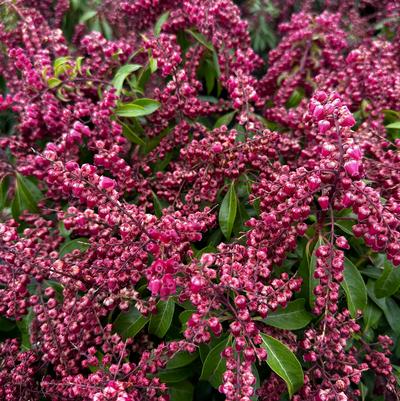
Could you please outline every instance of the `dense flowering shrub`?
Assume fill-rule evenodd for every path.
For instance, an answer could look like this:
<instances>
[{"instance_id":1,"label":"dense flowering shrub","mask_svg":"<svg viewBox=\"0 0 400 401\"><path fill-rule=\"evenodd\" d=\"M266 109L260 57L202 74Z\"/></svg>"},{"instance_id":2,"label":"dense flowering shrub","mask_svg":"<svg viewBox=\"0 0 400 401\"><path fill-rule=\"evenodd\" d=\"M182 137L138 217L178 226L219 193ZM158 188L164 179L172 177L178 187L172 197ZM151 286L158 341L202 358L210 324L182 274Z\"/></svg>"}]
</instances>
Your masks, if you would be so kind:
<instances>
[{"instance_id":1,"label":"dense flowering shrub","mask_svg":"<svg viewBox=\"0 0 400 401\"><path fill-rule=\"evenodd\" d=\"M400 360L400 119L400 5L396 0L371 1L187 0L59 1L0 0L0 400L9 401L188 401L192 400L267 401L294 401L399 400Z\"/></svg>"}]
</instances>

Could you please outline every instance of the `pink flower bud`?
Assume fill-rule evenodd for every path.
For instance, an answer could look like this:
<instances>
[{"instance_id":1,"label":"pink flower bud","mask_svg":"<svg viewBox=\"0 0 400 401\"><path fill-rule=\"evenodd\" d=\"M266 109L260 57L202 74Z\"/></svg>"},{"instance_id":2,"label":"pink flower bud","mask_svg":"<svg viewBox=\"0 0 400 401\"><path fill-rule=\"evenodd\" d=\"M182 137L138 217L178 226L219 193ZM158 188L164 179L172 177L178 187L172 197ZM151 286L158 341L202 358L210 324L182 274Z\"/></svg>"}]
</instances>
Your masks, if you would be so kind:
<instances>
[{"instance_id":1,"label":"pink flower bud","mask_svg":"<svg viewBox=\"0 0 400 401\"><path fill-rule=\"evenodd\" d=\"M327 210L329 207L329 197L327 196L322 196L318 198L318 202L322 210Z\"/></svg>"},{"instance_id":2,"label":"pink flower bud","mask_svg":"<svg viewBox=\"0 0 400 401\"><path fill-rule=\"evenodd\" d=\"M321 181L319 177L315 176L310 176L312 177L309 177L307 181L308 181L308 186L311 191L314 191L320 187Z\"/></svg>"},{"instance_id":3,"label":"pink flower bud","mask_svg":"<svg viewBox=\"0 0 400 401\"><path fill-rule=\"evenodd\" d=\"M319 132L322 134L326 133L330 128L331 125L330 125L329 121L325 120L321 120L320 122L319 120L318 126Z\"/></svg>"},{"instance_id":4,"label":"pink flower bud","mask_svg":"<svg viewBox=\"0 0 400 401\"><path fill-rule=\"evenodd\" d=\"M215 153L221 153L223 150L223 148L220 142L217 142L212 145L211 150Z\"/></svg>"},{"instance_id":5,"label":"pink flower bud","mask_svg":"<svg viewBox=\"0 0 400 401\"><path fill-rule=\"evenodd\" d=\"M314 119L316 119L318 121L322 120L322 119L324 115L324 107L322 105L318 105L314 108L313 115Z\"/></svg>"},{"instance_id":6,"label":"pink flower bud","mask_svg":"<svg viewBox=\"0 0 400 401\"><path fill-rule=\"evenodd\" d=\"M157 279L151 279L149 283L148 288L151 292L153 296L154 296L158 295L161 288L161 280Z\"/></svg>"},{"instance_id":7,"label":"pink flower bud","mask_svg":"<svg viewBox=\"0 0 400 401\"><path fill-rule=\"evenodd\" d=\"M360 172L361 163L359 161L353 160L349 160L351 161L346 162L344 166L345 170L349 176L354 177L355 177L359 176Z\"/></svg>"},{"instance_id":8,"label":"pink flower bud","mask_svg":"<svg viewBox=\"0 0 400 401\"><path fill-rule=\"evenodd\" d=\"M336 244L339 248L346 249L350 249L350 247L347 240L344 236L341 236L336 239Z\"/></svg>"},{"instance_id":9,"label":"pink flower bud","mask_svg":"<svg viewBox=\"0 0 400 401\"><path fill-rule=\"evenodd\" d=\"M342 127L351 127L355 125L356 124L356 120L354 118L352 114L348 114L341 118L339 122Z\"/></svg>"},{"instance_id":10,"label":"pink flower bud","mask_svg":"<svg viewBox=\"0 0 400 401\"><path fill-rule=\"evenodd\" d=\"M349 148L346 153L352 159L357 160L361 160L362 156L362 154L361 150L358 146L354 146L354 147Z\"/></svg>"},{"instance_id":11,"label":"pink flower bud","mask_svg":"<svg viewBox=\"0 0 400 401\"><path fill-rule=\"evenodd\" d=\"M103 190L110 191L114 189L116 184L114 180L110 178L105 176L101 176L100 179L99 183L99 187Z\"/></svg>"}]
</instances>

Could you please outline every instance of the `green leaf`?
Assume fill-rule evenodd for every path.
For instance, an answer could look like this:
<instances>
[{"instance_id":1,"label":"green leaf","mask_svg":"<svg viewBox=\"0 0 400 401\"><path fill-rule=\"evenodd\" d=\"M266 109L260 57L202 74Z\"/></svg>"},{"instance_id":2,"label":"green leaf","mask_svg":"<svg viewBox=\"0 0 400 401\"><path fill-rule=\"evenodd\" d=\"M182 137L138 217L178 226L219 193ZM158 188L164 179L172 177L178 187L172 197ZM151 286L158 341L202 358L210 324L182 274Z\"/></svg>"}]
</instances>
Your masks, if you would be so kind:
<instances>
[{"instance_id":1,"label":"green leaf","mask_svg":"<svg viewBox=\"0 0 400 401\"><path fill-rule=\"evenodd\" d=\"M262 340L261 346L267 350L267 363L270 368L274 372L284 380L287 386L290 398L292 397L295 392L301 388L304 382L304 376L302 368L299 361L290 349L285 345L276 339L265 334L261 334Z\"/></svg>"},{"instance_id":2,"label":"green leaf","mask_svg":"<svg viewBox=\"0 0 400 401\"><path fill-rule=\"evenodd\" d=\"M123 128L123 134L129 141L138 145L143 146L145 145L145 142L131 129L129 125L122 123L121 124Z\"/></svg>"},{"instance_id":3,"label":"green leaf","mask_svg":"<svg viewBox=\"0 0 400 401\"><path fill-rule=\"evenodd\" d=\"M6 318L2 316L0 316L0 332L7 332L13 330L15 327L15 322Z\"/></svg>"},{"instance_id":4,"label":"green leaf","mask_svg":"<svg viewBox=\"0 0 400 401\"><path fill-rule=\"evenodd\" d=\"M16 322L18 328L21 334L21 347L23 351L31 349L31 344L30 340L31 332L31 325L34 317L34 313L30 307L28 314L26 315L20 320Z\"/></svg>"},{"instance_id":5,"label":"green leaf","mask_svg":"<svg viewBox=\"0 0 400 401\"><path fill-rule=\"evenodd\" d=\"M364 310L367 304L367 292L365 284L363 279L358 269L349 259L345 258L345 266L343 274L344 278L341 284L345 292L348 306L351 316L354 317L356 316L357 310Z\"/></svg>"},{"instance_id":6,"label":"green leaf","mask_svg":"<svg viewBox=\"0 0 400 401\"><path fill-rule=\"evenodd\" d=\"M254 394L251 398L252 401L258 401L259 399L258 394L257 396L257 391L260 387L261 385L259 373L257 367L257 366L254 362L252 365L252 372L256 379L256 383L253 386L254 390Z\"/></svg>"},{"instance_id":7,"label":"green leaf","mask_svg":"<svg viewBox=\"0 0 400 401\"><path fill-rule=\"evenodd\" d=\"M314 305L315 299L316 298L314 292L315 287L317 286L319 282L314 276L317 261L316 252L319 247L323 245L324 242L322 237L319 237L314 247L311 258L310 257L309 268L309 301L311 309Z\"/></svg>"},{"instance_id":8,"label":"green leaf","mask_svg":"<svg viewBox=\"0 0 400 401\"><path fill-rule=\"evenodd\" d=\"M75 67L78 73L81 74L82 74L82 63L84 59L84 57L80 56L81 57L77 57L75 64Z\"/></svg>"},{"instance_id":9,"label":"green leaf","mask_svg":"<svg viewBox=\"0 0 400 401\"><path fill-rule=\"evenodd\" d=\"M43 196L41 192L34 183L27 178L18 173L16 175L16 179L15 196L11 206L13 218L18 218L21 213L25 210L28 210L32 212L38 212L37 203Z\"/></svg>"},{"instance_id":10,"label":"green leaf","mask_svg":"<svg viewBox=\"0 0 400 401\"><path fill-rule=\"evenodd\" d=\"M367 287L368 295L375 304L382 310L389 325L395 333L396 335L400 335L400 319L398 318L400 315L400 308L397 304L393 299L389 297L385 298L378 298L375 296L374 289L375 285L373 280L368 280Z\"/></svg>"},{"instance_id":11,"label":"green leaf","mask_svg":"<svg viewBox=\"0 0 400 401\"><path fill-rule=\"evenodd\" d=\"M368 387L361 382L360 383L361 399L361 401L365 401L366 399L366 398L368 391Z\"/></svg>"},{"instance_id":12,"label":"green leaf","mask_svg":"<svg viewBox=\"0 0 400 401\"><path fill-rule=\"evenodd\" d=\"M235 183L233 180L228 191L225 196L222 202L219 213L219 222L220 228L225 237L229 239L231 235L235 220L237 211L237 203L238 205L237 196L235 190Z\"/></svg>"},{"instance_id":13,"label":"green leaf","mask_svg":"<svg viewBox=\"0 0 400 401\"><path fill-rule=\"evenodd\" d=\"M159 372L158 371L157 377L159 377L162 382L167 383L178 383L186 379L192 375L192 370L187 368L188 367L180 367L182 368L170 369L166 369Z\"/></svg>"},{"instance_id":14,"label":"green leaf","mask_svg":"<svg viewBox=\"0 0 400 401\"><path fill-rule=\"evenodd\" d=\"M112 28L105 18L101 18L100 22L101 24L102 31L104 36L107 40L111 40L113 36Z\"/></svg>"},{"instance_id":15,"label":"green leaf","mask_svg":"<svg viewBox=\"0 0 400 401\"><path fill-rule=\"evenodd\" d=\"M128 64L121 66L116 73L112 81L112 85L116 88L117 92L118 96L123 88L123 84L125 80L132 72L136 71L141 68L141 64Z\"/></svg>"},{"instance_id":16,"label":"green leaf","mask_svg":"<svg viewBox=\"0 0 400 401\"><path fill-rule=\"evenodd\" d=\"M54 60L54 65L53 63L54 69L54 73L55 77L57 77L61 74L66 72L67 70L72 68L72 66L70 64L71 59L73 59L69 56L65 56L67 57L60 57Z\"/></svg>"},{"instance_id":17,"label":"green leaf","mask_svg":"<svg viewBox=\"0 0 400 401\"><path fill-rule=\"evenodd\" d=\"M153 73L156 71L157 71L158 65L157 59L156 59L152 57L150 57L149 62L149 64L150 72Z\"/></svg>"},{"instance_id":18,"label":"green leaf","mask_svg":"<svg viewBox=\"0 0 400 401\"><path fill-rule=\"evenodd\" d=\"M160 102L157 101L153 99L145 98L139 98L141 99L137 99L132 103L139 106L140 106L144 108L146 112L146 115L149 114L153 113L155 111L161 106Z\"/></svg>"},{"instance_id":19,"label":"green leaf","mask_svg":"<svg viewBox=\"0 0 400 401\"><path fill-rule=\"evenodd\" d=\"M245 207L242 203L243 202L238 202L237 212L233 228L234 235L238 235L243 232L248 230L248 227L245 226L245 222L249 220L250 217Z\"/></svg>"},{"instance_id":20,"label":"green leaf","mask_svg":"<svg viewBox=\"0 0 400 401\"><path fill-rule=\"evenodd\" d=\"M159 337L160 338L164 337L171 325L174 313L175 307L175 303L171 299L167 301L159 301L157 305L157 314L151 316L150 321L149 328L149 332Z\"/></svg>"},{"instance_id":21,"label":"green leaf","mask_svg":"<svg viewBox=\"0 0 400 401\"><path fill-rule=\"evenodd\" d=\"M135 337L146 324L150 319L141 314L135 307L131 307L128 312L121 312L117 317L113 324L115 331L119 333L123 338L130 338Z\"/></svg>"},{"instance_id":22,"label":"green leaf","mask_svg":"<svg viewBox=\"0 0 400 401\"><path fill-rule=\"evenodd\" d=\"M182 325L185 326L186 326L186 324L192 315L192 314L196 312L195 310L185 310L179 314L179 319Z\"/></svg>"},{"instance_id":23,"label":"green leaf","mask_svg":"<svg viewBox=\"0 0 400 401\"><path fill-rule=\"evenodd\" d=\"M388 297L396 293L400 287L400 269L393 267L392 263L386 260L384 263L384 269L381 275L378 279L375 284L375 295L379 298Z\"/></svg>"},{"instance_id":24,"label":"green leaf","mask_svg":"<svg viewBox=\"0 0 400 401\"><path fill-rule=\"evenodd\" d=\"M209 42L207 40L201 33L192 31L193 30L187 29L185 31L190 34L193 38L209 50L212 51L214 51L214 49L213 45Z\"/></svg>"},{"instance_id":25,"label":"green leaf","mask_svg":"<svg viewBox=\"0 0 400 401\"><path fill-rule=\"evenodd\" d=\"M127 103L125 104L121 104L117 107L115 111L118 116L125 117L137 117L146 115L144 107L139 106L132 103Z\"/></svg>"},{"instance_id":26,"label":"green leaf","mask_svg":"<svg viewBox=\"0 0 400 401\"><path fill-rule=\"evenodd\" d=\"M289 303L286 308L279 307L275 312L269 312L267 318L263 319L266 324L280 329L291 330L297 330L302 328L309 324L313 317L310 313L305 310L305 299L298 299L294 301Z\"/></svg>"},{"instance_id":27,"label":"green leaf","mask_svg":"<svg viewBox=\"0 0 400 401\"><path fill-rule=\"evenodd\" d=\"M212 63L207 61L206 66L205 77L207 92L207 94L211 94L212 91L215 85L216 75L215 71L214 66Z\"/></svg>"},{"instance_id":28,"label":"green leaf","mask_svg":"<svg viewBox=\"0 0 400 401\"><path fill-rule=\"evenodd\" d=\"M185 366L190 364L195 360L198 358L198 353L197 351L192 353L190 353L186 351L182 351L178 353L167 363L167 369L177 368Z\"/></svg>"},{"instance_id":29,"label":"green leaf","mask_svg":"<svg viewBox=\"0 0 400 401\"><path fill-rule=\"evenodd\" d=\"M369 301L363 313L363 318L365 327L364 329L365 331L369 329L370 328L375 328L379 321L382 315L382 311L373 303Z\"/></svg>"},{"instance_id":30,"label":"green leaf","mask_svg":"<svg viewBox=\"0 0 400 401\"><path fill-rule=\"evenodd\" d=\"M386 126L386 128L393 129L400 129L400 121L396 121L396 122L390 124Z\"/></svg>"},{"instance_id":31,"label":"green leaf","mask_svg":"<svg viewBox=\"0 0 400 401\"><path fill-rule=\"evenodd\" d=\"M61 236L64 238L68 239L72 231L73 230L67 230L63 221L59 221L58 224L58 230Z\"/></svg>"},{"instance_id":32,"label":"green leaf","mask_svg":"<svg viewBox=\"0 0 400 401\"><path fill-rule=\"evenodd\" d=\"M47 82L49 88L52 89L60 85L63 82L59 79L54 77L50 78L49 78Z\"/></svg>"},{"instance_id":33,"label":"green leaf","mask_svg":"<svg viewBox=\"0 0 400 401\"><path fill-rule=\"evenodd\" d=\"M153 203L155 215L159 218L162 216L162 211L165 207L156 194L152 191Z\"/></svg>"},{"instance_id":34,"label":"green leaf","mask_svg":"<svg viewBox=\"0 0 400 401\"><path fill-rule=\"evenodd\" d=\"M7 202L8 184L8 177L3 177L0 181L0 212L3 210Z\"/></svg>"},{"instance_id":35,"label":"green leaf","mask_svg":"<svg viewBox=\"0 0 400 401\"><path fill-rule=\"evenodd\" d=\"M290 108L297 107L300 103L303 98L304 98L305 94L304 89L302 88L296 88L288 100L286 104L286 108Z\"/></svg>"},{"instance_id":36,"label":"green leaf","mask_svg":"<svg viewBox=\"0 0 400 401\"><path fill-rule=\"evenodd\" d=\"M208 380L213 387L217 388L222 382L222 376L226 369L226 360L220 356L222 352L226 347L228 347L231 341L231 337L227 337L221 341L211 349L206 358L204 362L200 378L200 380Z\"/></svg>"},{"instance_id":37,"label":"green leaf","mask_svg":"<svg viewBox=\"0 0 400 401\"><path fill-rule=\"evenodd\" d=\"M230 124L234 117L236 113L236 111L232 111L232 112L226 114L220 117L219 117L214 126L214 128L218 128L222 126L223 125L227 126Z\"/></svg>"},{"instance_id":38,"label":"green leaf","mask_svg":"<svg viewBox=\"0 0 400 401\"><path fill-rule=\"evenodd\" d=\"M68 254L77 249L78 250L82 252L85 252L90 246L89 242L87 238L78 238L73 240L72 240L65 243L61 246L59 253L59 258L61 258Z\"/></svg>"},{"instance_id":39,"label":"green leaf","mask_svg":"<svg viewBox=\"0 0 400 401\"><path fill-rule=\"evenodd\" d=\"M160 35L162 27L167 20L169 16L170 12L168 11L167 11L160 16L155 24L154 29L154 34L157 38Z\"/></svg>"},{"instance_id":40,"label":"green leaf","mask_svg":"<svg viewBox=\"0 0 400 401\"><path fill-rule=\"evenodd\" d=\"M88 10L90 11L86 11L81 17L79 21L79 23L84 23L90 19L91 19L97 15L97 11L95 10Z\"/></svg>"},{"instance_id":41,"label":"green leaf","mask_svg":"<svg viewBox=\"0 0 400 401\"><path fill-rule=\"evenodd\" d=\"M354 236L354 234L352 230L352 227L355 223L355 221L342 221L333 223L345 233L351 236Z\"/></svg>"},{"instance_id":42,"label":"green leaf","mask_svg":"<svg viewBox=\"0 0 400 401\"><path fill-rule=\"evenodd\" d=\"M182 381L182 382L171 385L169 388L170 401L190 401L193 399L193 395L194 389L192 384L188 381Z\"/></svg>"},{"instance_id":43,"label":"green leaf","mask_svg":"<svg viewBox=\"0 0 400 401\"><path fill-rule=\"evenodd\" d=\"M160 103L152 99L142 98L138 99L131 103L121 104L117 107L115 111L118 116L125 117L136 117L145 116L151 114L155 111L160 107Z\"/></svg>"}]
</instances>

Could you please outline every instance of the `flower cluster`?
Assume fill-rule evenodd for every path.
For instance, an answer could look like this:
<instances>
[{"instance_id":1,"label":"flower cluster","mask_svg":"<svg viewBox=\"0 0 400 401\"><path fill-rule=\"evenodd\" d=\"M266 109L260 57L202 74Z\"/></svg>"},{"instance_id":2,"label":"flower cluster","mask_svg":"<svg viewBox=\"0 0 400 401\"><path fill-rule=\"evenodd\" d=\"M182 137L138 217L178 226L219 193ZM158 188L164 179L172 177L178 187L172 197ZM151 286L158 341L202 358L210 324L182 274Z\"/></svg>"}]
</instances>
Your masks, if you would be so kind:
<instances>
[{"instance_id":1,"label":"flower cluster","mask_svg":"<svg viewBox=\"0 0 400 401\"><path fill-rule=\"evenodd\" d=\"M398 338L400 239L400 95L400 9L396 1L325 2L202 0L46 1L0 0L0 316L0 401L42 400L55 401L202 401L224 397L228 401L272 400L317 401L396 400L400 395L396 377L399 363ZM254 51L261 48L258 28L268 37L270 52Z\"/></svg>"}]
</instances>

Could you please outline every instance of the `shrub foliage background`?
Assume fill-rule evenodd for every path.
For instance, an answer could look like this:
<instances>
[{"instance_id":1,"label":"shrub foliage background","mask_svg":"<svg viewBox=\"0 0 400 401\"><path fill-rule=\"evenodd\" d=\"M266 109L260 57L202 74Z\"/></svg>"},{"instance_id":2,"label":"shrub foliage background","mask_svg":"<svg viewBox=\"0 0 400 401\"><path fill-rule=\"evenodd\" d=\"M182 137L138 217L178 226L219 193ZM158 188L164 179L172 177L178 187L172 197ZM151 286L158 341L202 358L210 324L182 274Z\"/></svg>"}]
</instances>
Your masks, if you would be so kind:
<instances>
[{"instance_id":1,"label":"shrub foliage background","mask_svg":"<svg viewBox=\"0 0 400 401\"><path fill-rule=\"evenodd\" d=\"M0 400L165 401L215 400L252 401L398 400L400 363L400 206L400 8L397 1L342 1L122 0L0 0L0 210Z\"/></svg>"}]
</instances>

